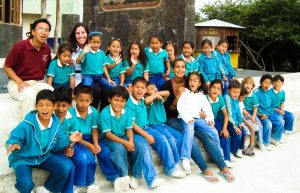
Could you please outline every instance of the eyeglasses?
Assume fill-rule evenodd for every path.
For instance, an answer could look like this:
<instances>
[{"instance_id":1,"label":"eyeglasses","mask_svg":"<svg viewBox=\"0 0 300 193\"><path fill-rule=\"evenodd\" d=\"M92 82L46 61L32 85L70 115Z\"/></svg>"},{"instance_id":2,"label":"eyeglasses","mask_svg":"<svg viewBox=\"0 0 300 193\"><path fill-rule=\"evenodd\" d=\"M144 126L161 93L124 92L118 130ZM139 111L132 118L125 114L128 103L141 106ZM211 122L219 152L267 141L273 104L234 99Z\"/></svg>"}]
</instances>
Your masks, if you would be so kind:
<instances>
[{"instance_id":1,"label":"eyeglasses","mask_svg":"<svg viewBox=\"0 0 300 193\"><path fill-rule=\"evenodd\" d=\"M39 27L34 30L37 32L41 32L50 33L50 30L47 28L46 28Z\"/></svg>"}]
</instances>

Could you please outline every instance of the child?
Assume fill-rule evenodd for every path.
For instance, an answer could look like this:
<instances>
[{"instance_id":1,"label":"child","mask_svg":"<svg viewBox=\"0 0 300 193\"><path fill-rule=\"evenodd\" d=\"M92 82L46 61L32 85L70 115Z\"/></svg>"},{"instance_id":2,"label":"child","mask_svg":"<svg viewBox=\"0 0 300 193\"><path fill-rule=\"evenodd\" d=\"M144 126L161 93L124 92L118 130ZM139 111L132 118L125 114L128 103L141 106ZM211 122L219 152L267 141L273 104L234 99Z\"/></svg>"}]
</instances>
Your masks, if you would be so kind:
<instances>
[{"instance_id":1,"label":"child","mask_svg":"<svg viewBox=\"0 0 300 193\"><path fill-rule=\"evenodd\" d=\"M169 91L158 91L156 87L153 83L148 82L146 87L147 91L145 100L145 104L147 105L148 120L149 126L153 129L157 131L167 139L167 142L169 147L171 151L169 152L171 157L174 161L175 162L175 167L170 167L170 165L168 169L168 161L164 156L160 154L162 160L165 166L165 171L167 175L177 178L181 178L185 176L185 173L184 173L176 167L176 165L180 162L179 157L175 139L174 138L168 131L169 130L173 130L173 128L170 128L167 124L166 126L166 121L167 121L165 109L163 103L165 99L169 96Z\"/></svg>"},{"instance_id":2,"label":"child","mask_svg":"<svg viewBox=\"0 0 300 193\"><path fill-rule=\"evenodd\" d=\"M230 150L233 155L239 158L242 158L242 149L244 149L244 144L243 140L244 136L244 131L243 129L245 126L242 119L242 115L240 111L238 98L240 94L241 88L241 84L236 80L234 80L229 83L228 90L228 92L224 97L227 109L229 119L228 130L231 138L230 139Z\"/></svg>"},{"instance_id":3,"label":"child","mask_svg":"<svg viewBox=\"0 0 300 193\"><path fill-rule=\"evenodd\" d=\"M129 110L131 114L133 121L133 129L138 138L142 138L139 140L146 139L146 140L141 141L148 150L145 154L145 159L143 168L145 167L147 168L144 172L146 183L148 187L153 188L157 187L161 182L156 173L153 165L151 151L149 144L157 151L160 157L163 161L165 167L169 169L174 169L176 165L175 164L170 147L168 145L167 139L162 135L158 132L148 126L147 115L147 111L146 106L144 102L144 96L146 92L146 87L147 81L142 77L137 77L132 84L132 92L126 106Z\"/></svg>"},{"instance_id":4,"label":"child","mask_svg":"<svg viewBox=\"0 0 300 193\"><path fill-rule=\"evenodd\" d=\"M275 75L272 79L273 89L271 89L271 94L275 95L275 100L273 100L273 104L275 108L275 112L276 112L281 115L281 117L284 121L284 128L282 138L282 140L280 140L280 143L285 143L285 135L286 131L292 132L291 131L293 130L294 116L291 112L284 110L285 94L284 90L281 89L283 85L284 81L284 78L280 75Z\"/></svg>"},{"instance_id":5,"label":"child","mask_svg":"<svg viewBox=\"0 0 300 193\"><path fill-rule=\"evenodd\" d=\"M207 90L204 83L203 76L197 72L193 72L188 75L186 82L186 88L181 90L182 93L178 101L177 106L178 114L179 112L178 118L180 118L180 121L184 128L183 137L183 144L181 148L181 153L182 165L184 169L189 172L190 168L191 150L194 133L194 126L196 126L200 129L207 133L212 139L218 147L221 153L223 152L220 146L219 136L217 131L214 125L214 118L213 114L212 109L207 99L203 93L207 94ZM204 113L206 114L205 118L199 114Z\"/></svg>"},{"instance_id":6,"label":"child","mask_svg":"<svg viewBox=\"0 0 300 193\"><path fill-rule=\"evenodd\" d=\"M163 49L161 47L161 40L160 38L156 36L152 36L149 40L150 47L145 48L146 59L148 64L149 64L150 76L149 81L155 84L159 91L160 90L165 81L164 77L168 77L170 73L171 69L170 68L170 63L169 61L167 52ZM165 74L164 73L164 64L167 68L167 70Z\"/></svg>"},{"instance_id":7,"label":"child","mask_svg":"<svg viewBox=\"0 0 300 193\"><path fill-rule=\"evenodd\" d=\"M197 60L199 67L199 73L200 71L203 76L205 81L206 86L209 87L211 81L212 82L214 80L219 78L220 76L220 72L218 63L217 58L214 54L210 53L212 52L212 42L209 40L208 39L204 39L201 43L202 51L203 52L197 59Z\"/></svg>"},{"instance_id":8,"label":"child","mask_svg":"<svg viewBox=\"0 0 300 193\"><path fill-rule=\"evenodd\" d=\"M95 155L97 156L99 165L104 175L109 181L114 182L114 186L116 187L119 180L117 180L119 177L117 173L116 169L110 157L110 151L103 142L99 139L98 134L98 113L95 108L90 106L92 99L92 95L93 95L91 87L80 84L75 88L75 99L76 105L71 108L70 111L71 115L76 118L76 130L80 131L83 135L83 137L74 147L75 151L73 160L77 160L83 156L89 161L85 168L81 168L80 174L82 174L81 179L80 186L88 186L88 192L99 191L99 186L93 185L94 181L94 177L96 169Z\"/></svg>"},{"instance_id":9,"label":"child","mask_svg":"<svg viewBox=\"0 0 300 193\"><path fill-rule=\"evenodd\" d=\"M109 84L112 83L112 82L108 74L107 69L105 66L105 55L104 51L100 49L101 43L101 37L102 33L98 32L90 32L88 38L88 42L90 43L86 45L82 51L80 51L79 56L76 60L76 63L81 64L83 78L82 76L82 84L88 86L93 87L95 83L104 88L109 89L113 88L113 85ZM107 79L106 79L102 76L104 72Z\"/></svg>"},{"instance_id":10,"label":"child","mask_svg":"<svg viewBox=\"0 0 300 193\"><path fill-rule=\"evenodd\" d=\"M219 65L220 70L221 74L220 72L221 77L219 77L223 82L224 86L222 92L223 95L226 94L229 82L234 79L235 79L236 74L232 66L229 53L227 52L228 46L228 42L225 40L220 40L217 45L217 49L214 54L216 55Z\"/></svg>"},{"instance_id":11,"label":"child","mask_svg":"<svg viewBox=\"0 0 300 193\"><path fill-rule=\"evenodd\" d=\"M255 83L252 77L245 77L242 81L241 85L247 90L249 94L246 97L244 101L245 110L250 114L251 118L250 118L246 116L245 118L246 118L248 122L252 122L253 127L259 128L258 129L257 143L260 150L265 150L264 144L263 141L266 141L263 138L263 128L262 124L257 115L258 108L259 104L256 95L254 95L252 91L255 87Z\"/></svg>"},{"instance_id":12,"label":"child","mask_svg":"<svg viewBox=\"0 0 300 193\"><path fill-rule=\"evenodd\" d=\"M194 52L194 43L192 41L188 40L184 42L182 48L182 54L177 58L182 58L186 63L186 71L185 76L188 76L189 73L198 71L198 64L194 57L192 56Z\"/></svg>"},{"instance_id":13,"label":"child","mask_svg":"<svg viewBox=\"0 0 300 193\"><path fill-rule=\"evenodd\" d=\"M245 125L244 130L245 135L244 138L244 146L246 146L247 147L243 149L242 154L250 156L255 156L254 150L255 138L255 133L258 129L258 125L253 124L253 120L254 121L251 116L247 111L245 108L244 103L243 103L248 94L249 94L246 88L242 87L241 86L241 90L238 100L239 98L239 106L242 118L243 121ZM249 135L250 137L250 145L249 142ZM247 117L248 119L245 118ZM251 120L252 118L252 122Z\"/></svg>"},{"instance_id":14,"label":"child","mask_svg":"<svg viewBox=\"0 0 300 193\"><path fill-rule=\"evenodd\" d=\"M106 67L108 71L108 76L106 73L106 76L109 82L113 84L114 86L118 85L120 86L124 86L126 69L125 70L125 65L122 60L123 57L124 59L122 52L122 47L120 39L118 39L112 38L108 44L106 53L105 62Z\"/></svg>"},{"instance_id":15,"label":"child","mask_svg":"<svg viewBox=\"0 0 300 193\"><path fill-rule=\"evenodd\" d=\"M35 185L32 179L32 168L39 168L51 172L44 186L38 187L36 188L36 192L40 193L45 192L73 192L73 187L74 167L71 161L65 157L52 152L61 150L70 144L70 140L75 142L79 141L82 137L80 133L71 134L70 136L64 135L59 126L60 124L58 117L53 114L55 99L53 92L49 90L42 90L37 94L36 101L36 110L29 112L21 123L14 129L12 131L9 138L6 143L9 165L16 171L16 184L15 186L18 191L24 193L30 193L33 189Z\"/></svg>"},{"instance_id":16,"label":"child","mask_svg":"<svg viewBox=\"0 0 300 193\"><path fill-rule=\"evenodd\" d=\"M126 72L126 76L125 83L126 85L130 85L135 78L139 76L143 76L147 81L149 78L149 67L146 61L146 58L144 50L140 43L136 41L132 41L130 45L128 51L128 60L125 60Z\"/></svg>"},{"instance_id":17,"label":"child","mask_svg":"<svg viewBox=\"0 0 300 193\"><path fill-rule=\"evenodd\" d=\"M71 54L73 51L72 47L68 44L66 43L62 43L58 49L57 55L52 61L49 66L48 70L47 75L48 78L47 83L55 88L59 87L60 86L66 86L71 88L74 89L75 82L74 77L75 73L73 67L70 66L71 60Z\"/></svg>"},{"instance_id":18,"label":"child","mask_svg":"<svg viewBox=\"0 0 300 193\"><path fill-rule=\"evenodd\" d=\"M258 115L261 122L263 126L263 130L264 146L265 144L267 150L272 150L269 146L270 142L275 146L279 145L279 142L281 138L283 130L284 130L283 121L281 117L277 114L274 111L274 106L272 105L272 101L274 101L274 95L271 94L272 91L268 89L271 87L272 77L270 74L265 74L261 77L260 82L260 87L255 90L254 91L254 95L255 94L258 100L259 105L258 110Z\"/></svg>"},{"instance_id":19,"label":"child","mask_svg":"<svg viewBox=\"0 0 300 193\"><path fill-rule=\"evenodd\" d=\"M209 93L207 96L207 98L212 108L212 109L214 116L215 128L218 130L221 148L222 148L224 156L224 160L227 166L228 167L232 167L230 155L230 137L229 133L227 129L228 123L228 114L226 108L225 102L221 94L223 86L223 84L221 80L215 80L211 82L209 89Z\"/></svg>"},{"instance_id":20,"label":"child","mask_svg":"<svg viewBox=\"0 0 300 193\"><path fill-rule=\"evenodd\" d=\"M175 59L178 58L177 52L177 48L175 43L171 41L168 41L164 43L163 48L164 49L167 51L169 60L170 62L170 70L171 70L169 75L167 79L175 78L174 77L174 73L173 69L174 65L173 64ZM165 71L166 73L167 69L165 66Z\"/></svg>"}]
</instances>

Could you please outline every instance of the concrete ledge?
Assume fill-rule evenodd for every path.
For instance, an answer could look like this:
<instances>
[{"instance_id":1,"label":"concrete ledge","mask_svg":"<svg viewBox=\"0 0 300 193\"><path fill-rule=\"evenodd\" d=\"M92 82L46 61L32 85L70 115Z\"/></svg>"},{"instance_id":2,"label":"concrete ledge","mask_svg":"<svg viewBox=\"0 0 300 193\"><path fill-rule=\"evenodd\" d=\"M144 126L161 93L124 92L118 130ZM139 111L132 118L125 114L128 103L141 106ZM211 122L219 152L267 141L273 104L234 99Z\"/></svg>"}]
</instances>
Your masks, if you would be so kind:
<instances>
[{"instance_id":1,"label":"concrete ledge","mask_svg":"<svg viewBox=\"0 0 300 193\"><path fill-rule=\"evenodd\" d=\"M5 58L0 58L0 68L3 68L5 60Z\"/></svg>"}]
</instances>

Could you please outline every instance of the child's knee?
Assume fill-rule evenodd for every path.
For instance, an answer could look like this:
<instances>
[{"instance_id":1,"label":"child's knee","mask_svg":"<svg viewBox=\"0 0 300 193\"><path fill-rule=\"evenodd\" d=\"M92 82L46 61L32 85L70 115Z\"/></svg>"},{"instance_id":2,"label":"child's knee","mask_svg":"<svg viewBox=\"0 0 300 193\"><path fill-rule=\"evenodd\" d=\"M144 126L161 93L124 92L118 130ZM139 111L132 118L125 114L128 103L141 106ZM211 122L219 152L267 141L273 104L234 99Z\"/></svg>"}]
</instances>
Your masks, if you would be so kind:
<instances>
[{"instance_id":1,"label":"child's knee","mask_svg":"<svg viewBox=\"0 0 300 193\"><path fill-rule=\"evenodd\" d=\"M31 178L28 178L24 177L22 178L18 178L17 181L16 187L19 191L20 192L31 192L31 190L33 190L35 185Z\"/></svg>"}]
</instances>

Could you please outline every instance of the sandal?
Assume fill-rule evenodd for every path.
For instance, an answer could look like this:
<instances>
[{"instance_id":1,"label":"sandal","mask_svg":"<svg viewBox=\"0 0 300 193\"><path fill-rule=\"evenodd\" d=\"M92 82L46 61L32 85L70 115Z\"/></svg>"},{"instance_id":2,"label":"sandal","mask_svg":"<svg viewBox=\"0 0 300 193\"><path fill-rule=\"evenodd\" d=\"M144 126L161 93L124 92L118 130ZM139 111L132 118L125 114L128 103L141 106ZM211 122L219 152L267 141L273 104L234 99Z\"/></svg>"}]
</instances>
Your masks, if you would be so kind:
<instances>
[{"instance_id":1,"label":"sandal","mask_svg":"<svg viewBox=\"0 0 300 193\"><path fill-rule=\"evenodd\" d=\"M231 183L234 181L234 176L231 174L219 172L218 174L224 179L228 182Z\"/></svg>"},{"instance_id":2,"label":"sandal","mask_svg":"<svg viewBox=\"0 0 300 193\"><path fill-rule=\"evenodd\" d=\"M219 182L219 178L218 180L217 176L213 175L205 175L202 173L200 173L200 176L204 178L207 182L211 183L215 183Z\"/></svg>"}]
</instances>

